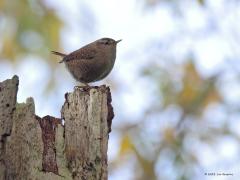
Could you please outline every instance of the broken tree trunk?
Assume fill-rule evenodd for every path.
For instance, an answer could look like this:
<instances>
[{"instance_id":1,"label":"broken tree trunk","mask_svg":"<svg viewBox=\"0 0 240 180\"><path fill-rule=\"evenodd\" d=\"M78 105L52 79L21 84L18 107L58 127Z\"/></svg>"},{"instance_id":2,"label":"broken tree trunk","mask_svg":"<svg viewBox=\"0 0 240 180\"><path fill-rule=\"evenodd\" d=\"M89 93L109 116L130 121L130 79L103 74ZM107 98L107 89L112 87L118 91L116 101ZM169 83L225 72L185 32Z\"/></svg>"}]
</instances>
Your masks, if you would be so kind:
<instances>
[{"instance_id":1,"label":"broken tree trunk","mask_svg":"<svg viewBox=\"0 0 240 180\"><path fill-rule=\"evenodd\" d=\"M61 111L62 119L46 116L42 118L35 115L35 110L33 98L28 98L26 103L17 103L16 101L18 86L18 77L14 76L13 78L0 83L0 180L31 179L43 179L47 180L62 179L99 180L107 180L107 155L108 137L111 130L111 124L113 116L113 110L111 104L111 96L109 88L105 86L85 88L77 88L71 93L65 94L65 102ZM61 119L65 121L63 126Z\"/></svg>"}]
</instances>

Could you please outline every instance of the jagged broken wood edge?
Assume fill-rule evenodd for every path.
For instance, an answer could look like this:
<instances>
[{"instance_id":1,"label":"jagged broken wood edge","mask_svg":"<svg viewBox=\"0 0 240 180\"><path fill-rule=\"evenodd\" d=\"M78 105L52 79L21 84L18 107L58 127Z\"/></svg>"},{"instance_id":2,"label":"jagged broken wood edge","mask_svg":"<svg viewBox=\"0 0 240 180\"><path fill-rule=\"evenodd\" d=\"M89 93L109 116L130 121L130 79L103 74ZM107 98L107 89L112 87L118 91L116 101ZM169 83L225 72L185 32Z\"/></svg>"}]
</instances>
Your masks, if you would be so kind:
<instances>
[{"instance_id":1,"label":"jagged broken wood edge","mask_svg":"<svg viewBox=\"0 0 240 180\"><path fill-rule=\"evenodd\" d=\"M65 155L65 147L64 140L65 136L64 128L60 122L60 119L49 116L42 118L35 115L35 108L33 98L28 98L26 103L17 104L16 101L18 86L18 77L15 76L11 79L0 83L0 152L0 180L2 179L20 177L42 179L75 179L77 178L76 174L83 174L87 171L77 172L71 168L69 160ZM111 94L109 88L103 86L98 87L93 87L89 89L75 89L74 93L78 93L83 90L88 93L94 92L94 94L100 90L106 89L106 108L107 127L105 131L108 134L111 130L111 126L113 115L113 109L111 105ZM107 179L107 170L102 170L100 175L96 173L91 177L97 176L102 178L100 179ZM103 162L107 165L107 156L99 160ZM25 153L25 159L19 156L19 151ZM24 166L19 169L16 163L20 163ZM88 168L90 175L93 168ZM16 146L16 142L22 145L20 146ZM65 124L68 123L65 117L63 116L65 120ZM28 151L21 151L25 148ZM105 153L107 149L106 145L105 149ZM44 173L46 172L54 172L52 173ZM24 128L25 125L29 128ZM13 168L9 168L10 165ZM99 163L99 161L94 162Z\"/></svg>"}]
</instances>

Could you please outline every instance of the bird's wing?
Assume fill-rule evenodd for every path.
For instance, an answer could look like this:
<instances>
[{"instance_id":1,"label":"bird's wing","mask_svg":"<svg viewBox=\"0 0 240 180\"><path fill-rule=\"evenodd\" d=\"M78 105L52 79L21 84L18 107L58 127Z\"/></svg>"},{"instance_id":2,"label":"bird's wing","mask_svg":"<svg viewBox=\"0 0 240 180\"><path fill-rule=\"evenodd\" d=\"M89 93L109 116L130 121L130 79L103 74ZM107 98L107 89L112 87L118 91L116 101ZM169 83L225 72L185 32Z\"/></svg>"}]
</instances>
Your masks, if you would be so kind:
<instances>
[{"instance_id":1,"label":"bird's wing","mask_svg":"<svg viewBox=\"0 0 240 180\"><path fill-rule=\"evenodd\" d=\"M75 60L89 60L94 58L97 52L94 48L89 48L86 46L84 47L82 47L82 48L71 53L63 58L62 62L66 61L64 62Z\"/></svg>"}]
</instances>

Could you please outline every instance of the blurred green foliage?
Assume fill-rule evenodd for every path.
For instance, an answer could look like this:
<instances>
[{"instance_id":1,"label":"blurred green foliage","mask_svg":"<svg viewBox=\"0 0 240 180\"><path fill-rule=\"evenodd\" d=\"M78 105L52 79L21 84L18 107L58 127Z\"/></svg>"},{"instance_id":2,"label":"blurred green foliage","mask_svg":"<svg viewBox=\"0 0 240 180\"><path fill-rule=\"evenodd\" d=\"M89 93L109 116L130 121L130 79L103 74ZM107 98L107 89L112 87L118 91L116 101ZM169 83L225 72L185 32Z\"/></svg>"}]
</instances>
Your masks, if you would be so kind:
<instances>
[{"instance_id":1,"label":"blurred green foliage","mask_svg":"<svg viewBox=\"0 0 240 180\"><path fill-rule=\"evenodd\" d=\"M148 179L154 180L157 179L156 174L162 174L157 172L155 166L161 158L169 159L172 163L174 174L178 175L177 179L190 179L194 174L194 167L198 166L199 164L198 160L194 152L189 152L189 148L184 146L189 137L193 137L196 141L196 142L207 137L207 139L211 137L217 138L218 136L215 131L203 124L199 124L198 120L202 118L205 109L212 103L221 103L222 99L216 87L216 84L218 76L215 76L205 79L198 73L192 60L181 66L184 74L181 80L182 85L180 89L175 88L175 76L169 76L169 72L167 73L165 69L156 65L152 67L144 69L144 75L153 80L159 89L155 95L157 99L161 99L163 104L159 105L158 103L150 105L145 117L137 124L123 130L124 134L122 138L121 145L119 152L119 159L115 161L120 161L124 155L133 154L137 158L137 162L140 166L141 172L137 179L143 180ZM156 138L155 136L146 135L147 139L142 137L142 133L147 133L146 127L143 127L143 124L147 123L149 116L163 112L173 105L181 108L182 112L177 124L172 124L162 129L162 133L160 134L158 143L154 143ZM182 128L182 124L191 124L192 127ZM194 131L196 128L201 128L203 131ZM184 122L187 118L191 118L191 121ZM170 157L165 157L166 151L167 151ZM151 156L149 153L149 149L153 150ZM162 176L161 178L168 179L169 177ZM166 122L171 119L171 116L170 119L165 119ZM173 67L173 69L177 69L177 67ZM191 143L187 145L191 147ZM224 131L222 128L222 134Z\"/></svg>"},{"instance_id":2,"label":"blurred green foliage","mask_svg":"<svg viewBox=\"0 0 240 180\"><path fill-rule=\"evenodd\" d=\"M54 10L48 7L40 0L23 0L19 1L9 0L0 0L0 28L2 48L0 50L0 58L5 58L9 60L15 60L20 55L24 55L30 53L38 54L48 59L50 49L55 49L59 48L60 33L60 29L62 25L61 21L54 12Z\"/></svg>"},{"instance_id":3,"label":"blurred green foliage","mask_svg":"<svg viewBox=\"0 0 240 180\"><path fill-rule=\"evenodd\" d=\"M224 98L219 87L219 83L225 72L221 71L209 77L204 77L198 72L195 58L186 59L182 64L175 64L170 61L163 58L162 61L166 62L165 67L157 64L147 66L143 68L141 76L145 77L152 82L155 86L156 91L153 95L157 101L151 104L140 121L133 125L127 125L119 130L124 132L122 139L119 152L119 157L113 162L113 166L116 164L123 164L124 157L129 157L129 154L136 158L136 168L135 179L141 180L172 179L184 180L187 179L204 179L204 172L212 170L202 168L199 161L202 156L197 153L204 151L204 147L208 147L214 150L217 141L225 136L229 136L239 142L239 136L232 132L226 115L225 123L222 126L220 121L212 113L212 119L216 124L209 124L209 121L205 117L206 110L212 105L218 105L233 113L239 113L238 110L232 110L230 106L224 102ZM163 3L167 3L175 9L179 8L178 4L181 1L169 0L145 0L146 6L154 6ZM162 133L152 135L148 129L149 120L153 118L160 123L154 126L166 125L160 128ZM171 115L164 119L159 117L167 111L173 107L181 111L180 112L176 123L174 124ZM204 6L206 2L203 0L192 0L200 6ZM201 178L195 175L202 171ZM234 70L230 73L236 73ZM159 121L166 121L164 123ZM142 90L144 94L144 88ZM195 149L198 143L197 149Z\"/></svg>"}]
</instances>

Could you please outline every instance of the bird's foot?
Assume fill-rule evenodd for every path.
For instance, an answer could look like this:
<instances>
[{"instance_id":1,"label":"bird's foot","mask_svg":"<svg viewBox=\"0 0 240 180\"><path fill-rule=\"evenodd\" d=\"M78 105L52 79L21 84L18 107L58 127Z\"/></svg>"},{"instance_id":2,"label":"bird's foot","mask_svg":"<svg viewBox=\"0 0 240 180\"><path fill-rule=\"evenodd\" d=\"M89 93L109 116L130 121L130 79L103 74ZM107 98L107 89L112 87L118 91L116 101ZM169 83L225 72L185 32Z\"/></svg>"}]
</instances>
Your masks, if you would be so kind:
<instances>
[{"instance_id":1,"label":"bird's foot","mask_svg":"<svg viewBox=\"0 0 240 180\"><path fill-rule=\"evenodd\" d=\"M85 85L76 86L75 85L74 90L78 89L83 90L88 90L92 87L86 83L82 83Z\"/></svg>"}]
</instances>

